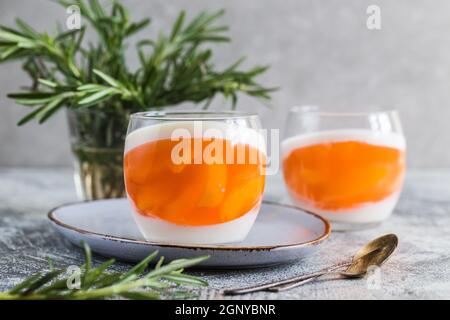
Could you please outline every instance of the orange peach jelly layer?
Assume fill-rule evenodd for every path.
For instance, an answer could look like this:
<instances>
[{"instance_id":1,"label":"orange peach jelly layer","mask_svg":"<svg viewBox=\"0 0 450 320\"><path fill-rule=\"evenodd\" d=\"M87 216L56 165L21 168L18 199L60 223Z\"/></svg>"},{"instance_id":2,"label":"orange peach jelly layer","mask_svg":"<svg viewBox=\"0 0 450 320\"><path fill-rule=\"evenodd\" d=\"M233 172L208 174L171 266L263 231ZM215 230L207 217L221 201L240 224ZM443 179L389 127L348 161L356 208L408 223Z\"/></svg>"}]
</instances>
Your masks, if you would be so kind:
<instances>
[{"instance_id":1,"label":"orange peach jelly layer","mask_svg":"<svg viewBox=\"0 0 450 320\"><path fill-rule=\"evenodd\" d=\"M138 212L143 215L157 217L176 224L198 226L222 223L236 219L247 213L260 203L262 196L265 181L263 163L265 159L263 154L256 149L248 145L237 144L232 146L228 140L218 139L222 144L224 152L233 150L235 159L237 159L238 149L245 150L245 161L223 161L224 164L194 164L194 147L195 143L201 143L203 152L211 141L206 141L200 138L191 138L191 164L174 164L171 158L172 149L178 142L165 139L148 142L130 150L125 156L124 162L126 187L128 195ZM258 160L250 162L250 152L259 155ZM194 142L197 139L201 141Z\"/></svg>"},{"instance_id":2,"label":"orange peach jelly layer","mask_svg":"<svg viewBox=\"0 0 450 320\"><path fill-rule=\"evenodd\" d=\"M400 190L405 170L405 156L404 151L390 147L376 145L355 141L345 141L316 144L295 149L283 159L284 178L291 194L301 201L306 201L318 208L328 210L348 209L366 203L379 201Z\"/></svg>"}]
</instances>

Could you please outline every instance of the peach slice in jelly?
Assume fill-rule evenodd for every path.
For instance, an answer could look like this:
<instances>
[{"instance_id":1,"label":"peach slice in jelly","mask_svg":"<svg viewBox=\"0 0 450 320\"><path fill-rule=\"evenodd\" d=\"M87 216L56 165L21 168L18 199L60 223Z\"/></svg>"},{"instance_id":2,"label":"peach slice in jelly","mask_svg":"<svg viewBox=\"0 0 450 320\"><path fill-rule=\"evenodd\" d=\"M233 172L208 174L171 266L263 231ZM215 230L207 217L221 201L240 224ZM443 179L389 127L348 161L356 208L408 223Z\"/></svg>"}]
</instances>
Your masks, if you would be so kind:
<instances>
[{"instance_id":1,"label":"peach slice in jelly","mask_svg":"<svg viewBox=\"0 0 450 320\"><path fill-rule=\"evenodd\" d=\"M337 212L342 209L354 208L364 204L378 202L400 191L404 176L405 168L405 152L402 143L395 144L396 139L402 142L397 135L388 136L381 139L376 135L369 136L372 141L359 140L357 135L351 139L335 141L330 134L330 140L318 141L317 137L311 139L311 143L301 136L296 140L291 138L290 143L291 147L283 154L283 170L284 178L291 195L300 202L322 210L329 210Z\"/></svg>"},{"instance_id":2,"label":"peach slice in jelly","mask_svg":"<svg viewBox=\"0 0 450 320\"><path fill-rule=\"evenodd\" d=\"M178 142L167 139L159 139L141 144L126 152L124 162L125 179L128 196L136 210L140 215L159 218L165 221L186 226L197 226L210 225L227 222L243 216L260 203L264 187L263 163L264 155L254 147L247 144L233 143L225 139L221 139L224 149L231 148L236 155L238 148L244 148L247 153L255 152L259 155L257 163L245 163L240 164L230 163L189 163L175 164L171 158L171 151ZM201 140L202 150L206 148L211 141L200 138L189 138ZM192 140L191 146L195 145Z\"/></svg>"}]
</instances>

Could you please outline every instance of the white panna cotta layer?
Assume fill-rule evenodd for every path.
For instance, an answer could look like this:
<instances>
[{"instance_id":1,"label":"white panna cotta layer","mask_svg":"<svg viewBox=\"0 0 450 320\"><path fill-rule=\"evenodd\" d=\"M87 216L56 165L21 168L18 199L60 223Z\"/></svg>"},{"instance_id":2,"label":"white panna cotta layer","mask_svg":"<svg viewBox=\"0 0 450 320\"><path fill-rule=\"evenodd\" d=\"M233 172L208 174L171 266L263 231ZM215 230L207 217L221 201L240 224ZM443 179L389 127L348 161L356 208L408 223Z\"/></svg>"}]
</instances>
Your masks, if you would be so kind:
<instances>
[{"instance_id":1,"label":"white panna cotta layer","mask_svg":"<svg viewBox=\"0 0 450 320\"><path fill-rule=\"evenodd\" d=\"M231 221L219 224L202 226L185 226L171 223L160 219L156 217L143 216L138 213L134 213L134 217L139 229L146 240L150 241L177 244L216 244L243 241L246 237L255 221L261 204L257 204L251 211L236 219Z\"/></svg>"},{"instance_id":2,"label":"white panna cotta layer","mask_svg":"<svg viewBox=\"0 0 450 320\"><path fill-rule=\"evenodd\" d=\"M140 128L128 134L125 143L125 154L134 148L149 142L166 139L173 139L178 142L182 137L187 138L201 138L208 139L219 138L229 140L233 146L240 143L254 147L266 155L266 147L265 138L258 130L233 123L229 123L217 121L178 121L174 122L161 123Z\"/></svg>"},{"instance_id":3,"label":"white panna cotta layer","mask_svg":"<svg viewBox=\"0 0 450 320\"><path fill-rule=\"evenodd\" d=\"M306 202L301 201L297 199L291 194L291 201L297 206L320 215L333 222L352 223L360 223L360 224L381 222L390 216L399 198L400 192L396 192L385 199L379 201L362 204L362 205L347 209L333 210L325 210L317 208Z\"/></svg>"},{"instance_id":4,"label":"white panna cotta layer","mask_svg":"<svg viewBox=\"0 0 450 320\"><path fill-rule=\"evenodd\" d=\"M337 130L321 131L313 133L307 133L287 138L283 141L281 146L283 159L296 149L312 145L319 144L350 141L356 141L374 145L388 147L398 149L404 151L406 148L406 141L403 135L391 132L379 132L363 129L345 129L341 130Z\"/></svg>"}]
</instances>

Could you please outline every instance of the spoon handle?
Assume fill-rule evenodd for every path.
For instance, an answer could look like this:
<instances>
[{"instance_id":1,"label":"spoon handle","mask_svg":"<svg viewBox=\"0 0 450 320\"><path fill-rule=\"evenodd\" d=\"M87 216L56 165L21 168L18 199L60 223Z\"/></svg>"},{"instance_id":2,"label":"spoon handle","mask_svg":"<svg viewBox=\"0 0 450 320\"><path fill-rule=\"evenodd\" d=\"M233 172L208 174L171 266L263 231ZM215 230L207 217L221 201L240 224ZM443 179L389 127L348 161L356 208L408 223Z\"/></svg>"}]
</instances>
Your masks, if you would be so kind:
<instances>
[{"instance_id":1,"label":"spoon handle","mask_svg":"<svg viewBox=\"0 0 450 320\"><path fill-rule=\"evenodd\" d=\"M236 295L243 294L260 291L262 290L266 290L273 287L277 287L283 285L295 283L307 280L311 278L314 279L329 272L336 270L340 268L349 266L351 264L349 261L345 263L341 263L320 271L313 273L305 275L300 276L296 276L288 279L256 285L247 287L228 289L224 290L223 293L225 295Z\"/></svg>"},{"instance_id":2,"label":"spoon handle","mask_svg":"<svg viewBox=\"0 0 450 320\"><path fill-rule=\"evenodd\" d=\"M321 272L316 273L316 275L309 277L309 278L293 282L289 282L289 283L276 286L267 288L266 290L272 292L280 292L289 290L295 288L313 281L324 275L336 273L337 268L333 270L329 270Z\"/></svg>"}]
</instances>

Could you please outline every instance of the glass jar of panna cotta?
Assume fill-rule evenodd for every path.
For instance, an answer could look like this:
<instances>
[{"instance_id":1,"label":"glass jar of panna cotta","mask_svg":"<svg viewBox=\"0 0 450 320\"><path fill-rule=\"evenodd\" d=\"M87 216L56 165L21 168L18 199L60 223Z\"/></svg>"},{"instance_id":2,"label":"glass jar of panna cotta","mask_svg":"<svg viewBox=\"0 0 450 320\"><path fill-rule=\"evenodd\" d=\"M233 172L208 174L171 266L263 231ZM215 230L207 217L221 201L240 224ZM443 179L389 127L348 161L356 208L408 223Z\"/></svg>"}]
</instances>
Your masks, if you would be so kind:
<instances>
[{"instance_id":1,"label":"glass jar of panna cotta","mask_svg":"<svg viewBox=\"0 0 450 320\"><path fill-rule=\"evenodd\" d=\"M398 200L402 188L405 172L406 145L398 114L396 110L363 113L357 112L328 112L312 106L291 108L288 118L285 137L281 146L283 174L290 198L295 205L323 216L331 221L334 230L348 230L368 228L377 225L390 216Z\"/></svg>"},{"instance_id":2,"label":"glass jar of panna cotta","mask_svg":"<svg viewBox=\"0 0 450 320\"><path fill-rule=\"evenodd\" d=\"M260 132L261 125L257 115L237 112L194 112L144 112L131 115L124 151L124 173L127 196L134 210L135 221L144 237L150 241L180 244L214 244L241 241L246 237L255 220L261 204L265 180L265 162L266 152L264 136Z\"/></svg>"}]
</instances>

